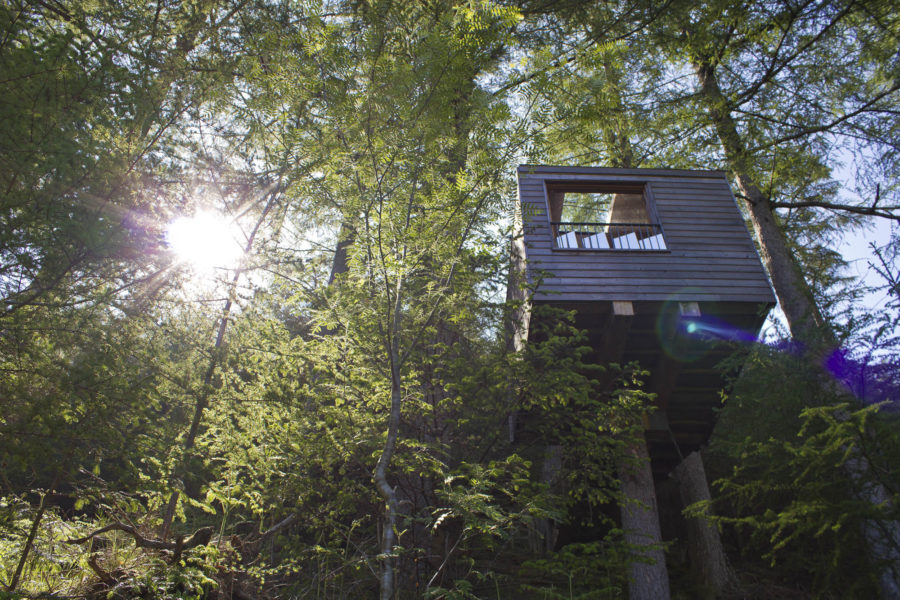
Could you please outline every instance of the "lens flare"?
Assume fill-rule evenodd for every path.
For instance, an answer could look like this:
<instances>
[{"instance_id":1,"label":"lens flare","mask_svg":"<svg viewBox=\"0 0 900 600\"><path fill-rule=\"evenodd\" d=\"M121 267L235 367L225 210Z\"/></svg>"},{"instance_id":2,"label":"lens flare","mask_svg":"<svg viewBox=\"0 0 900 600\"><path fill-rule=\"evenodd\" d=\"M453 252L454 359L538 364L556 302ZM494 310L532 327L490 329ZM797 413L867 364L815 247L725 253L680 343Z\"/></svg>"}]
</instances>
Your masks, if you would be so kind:
<instances>
[{"instance_id":1,"label":"lens flare","mask_svg":"<svg viewBox=\"0 0 900 600\"><path fill-rule=\"evenodd\" d=\"M189 217L180 217L171 222L167 228L166 239L174 254L184 263L189 265L195 270L201 272L210 272L216 269L227 269L236 267L243 254L239 239L239 232L233 223L221 215L205 212L201 212Z\"/></svg>"},{"instance_id":2,"label":"lens flare","mask_svg":"<svg viewBox=\"0 0 900 600\"><path fill-rule=\"evenodd\" d=\"M743 343L751 343L756 341L757 337L753 334L736 327L722 320L707 316L690 317L685 324L684 329L686 333L696 336L711 340L736 342Z\"/></svg>"},{"instance_id":3,"label":"lens flare","mask_svg":"<svg viewBox=\"0 0 900 600\"><path fill-rule=\"evenodd\" d=\"M690 308L695 302L685 301L684 298L701 298L710 294L696 288L683 288L663 304L657 317L656 326L657 337L662 348L667 355L681 362L694 362L706 355L718 342L727 342L745 344L755 343L757 338L756 334L739 328L724 320L698 311L696 306Z\"/></svg>"}]
</instances>

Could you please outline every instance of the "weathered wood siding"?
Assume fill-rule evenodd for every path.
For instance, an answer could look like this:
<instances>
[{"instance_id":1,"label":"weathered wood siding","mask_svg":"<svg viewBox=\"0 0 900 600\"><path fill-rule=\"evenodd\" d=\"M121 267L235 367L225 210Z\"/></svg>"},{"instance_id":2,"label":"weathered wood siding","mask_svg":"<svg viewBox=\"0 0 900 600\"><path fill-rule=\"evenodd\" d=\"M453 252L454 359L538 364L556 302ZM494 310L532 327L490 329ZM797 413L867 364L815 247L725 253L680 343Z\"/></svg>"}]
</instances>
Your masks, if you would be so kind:
<instances>
[{"instance_id":1,"label":"weathered wood siding","mask_svg":"<svg viewBox=\"0 0 900 600\"><path fill-rule=\"evenodd\" d=\"M775 298L750 235L743 221L724 173L715 171L682 171L536 166L523 165L518 168L519 203L522 211L524 238L527 250L527 275L530 282L542 275L543 280L533 300L552 302L634 300L660 301L671 300L713 302L753 302L774 304ZM553 248L545 189L547 181L613 182L648 184L650 197L663 230L668 252L559 250Z\"/></svg>"}]
</instances>

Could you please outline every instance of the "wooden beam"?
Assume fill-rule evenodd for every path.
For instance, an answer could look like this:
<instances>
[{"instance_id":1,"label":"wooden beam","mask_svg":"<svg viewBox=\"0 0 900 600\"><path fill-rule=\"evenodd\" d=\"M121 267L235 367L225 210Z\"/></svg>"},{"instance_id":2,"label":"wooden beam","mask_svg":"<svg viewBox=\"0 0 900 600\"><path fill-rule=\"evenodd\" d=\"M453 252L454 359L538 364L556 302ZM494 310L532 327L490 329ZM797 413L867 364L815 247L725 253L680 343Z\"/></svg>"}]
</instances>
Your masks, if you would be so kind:
<instances>
[{"instance_id":1,"label":"wooden beam","mask_svg":"<svg viewBox=\"0 0 900 600\"><path fill-rule=\"evenodd\" d=\"M700 317L701 313L698 302L694 301L690 301L686 302L679 302L679 312L682 317Z\"/></svg>"},{"instance_id":2,"label":"wooden beam","mask_svg":"<svg viewBox=\"0 0 900 600\"><path fill-rule=\"evenodd\" d=\"M629 301L612 301L610 312L602 328L602 340L597 350L599 362L606 363L619 362L624 351L628 336L635 314L633 303Z\"/></svg>"}]
</instances>

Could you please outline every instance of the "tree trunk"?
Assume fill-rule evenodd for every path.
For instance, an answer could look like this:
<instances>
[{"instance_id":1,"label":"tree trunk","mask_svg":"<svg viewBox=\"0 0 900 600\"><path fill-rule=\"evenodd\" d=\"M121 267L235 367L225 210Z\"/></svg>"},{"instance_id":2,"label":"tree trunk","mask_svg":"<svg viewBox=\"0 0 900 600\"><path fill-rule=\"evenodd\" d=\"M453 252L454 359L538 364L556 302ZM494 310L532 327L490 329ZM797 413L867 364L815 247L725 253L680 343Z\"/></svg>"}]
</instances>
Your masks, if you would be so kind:
<instances>
[{"instance_id":1,"label":"tree trunk","mask_svg":"<svg viewBox=\"0 0 900 600\"><path fill-rule=\"evenodd\" d=\"M183 444L184 455L182 463L176 467L183 470L186 456L194 447L204 413L208 406L213 383L213 378L221 360L228 324L231 318L234 300L236 296L237 286L245 270L245 267L238 267L234 271L220 320L216 329L216 335L208 365L203 378L202 386L198 394L190 427ZM245 258L250 254L260 229L265 222L277 199L278 191L273 189L269 194L266 204L248 237L241 256ZM173 490L165 511L160 536L162 541L166 541L175 515L180 494L179 490L173 486Z\"/></svg>"},{"instance_id":2,"label":"tree trunk","mask_svg":"<svg viewBox=\"0 0 900 600\"><path fill-rule=\"evenodd\" d=\"M341 225L336 246L331 270L328 281L328 286L332 286L337 276L347 272L349 268L348 261L348 248L353 244L354 238L354 233L352 228L344 221Z\"/></svg>"},{"instance_id":3,"label":"tree trunk","mask_svg":"<svg viewBox=\"0 0 900 600\"><path fill-rule=\"evenodd\" d=\"M622 100L623 78L621 70L617 68L609 56L604 53L603 65L604 73L608 82L614 90L615 97L613 99L615 109L610 113L619 117L612 117L612 122L606 123L603 132L610 160L610 166L620 168L633 168L634 151L625 127L619 126L618 120L624 120L627 111Z\"/></svg>"},{"instance_id":4,"label":"tree trunk","mask_svg":"<svg viewBox=\"0 0 900 600\"><path fill-rule=\"evenodd\" d=\"M713 65L701 64L695 66L699 83L712 120L741 195L747 202L752 224L759 243L760 253L791 331L795 338L808 339L814 330L822 331L827 326L814 301L811 293L789 248L783 232L778 224L769 200L752 179L750 167L745 147L736 125L727 107L727 102L720 90Z\"/></svg>"},{"instance_id":5,"label":"tree trunk","mask_svg":"<svg viewBox=\"0 0 900 600\"><path fill-rule=\"evenodd\" d=\"M398 501L396 491L387 481L387 470L395 451L399 435L401 400L402 400L399 377L399 371L395 372L392 364L392 375L396 375L392 386L391 405L388 427L388 432L384 447L375 468L373 479L376 487L385 504L384 509L384 517L380 544L381 560L381 570L379 579L380 591L380 600L390 600L394 596L395 584L395 564L396 560L394 555L397 539Z\"/></svg>"},{"instance_id":6,"label":"tree trunk","mask_svg":"<svg viewBox=\"0 0 900 600\"><path fill-rule=\"evenodd\" d=\"M770 201L753 181L746 148L729 111L727 102L718 84L714 65L709 62L700 62L695 68L703 97L741 194L748 202L751 220L760 245L760 251L793 337L813 345L807 351L807 358L820 372L820 385L824 391L842 396L848 396L821 366L823 356L836 345L835 336L815 304L812 294L788 246L784 235L777 222ZM881 569L879 576L882 598L900 598L900 524L896 521L882 521L868 520L863 527L863 533L869 546L873 562ZM852 451L850 459L844 463L845 472L857 488L856 495L874 506L890 506L890 495L882 485L868 477L871 470L868 460L857 451ZM855 398L847 397L853 403Z\"/></svg>"},{"instance_id":7,"label":"tree trunk","mask_svg":"<svg viewBox=\"0 0 900 600\"><path fill-rule=\"evenodd\" d=\"M703 517L691 517L686 519L688 552L692 572L695 578L703 587L709 598L715 598L729 583L731 576L717 527ZM682 504L686 507L696 502L709 501L711 497L700 452L691 452L674 471L677 480Z\"/></svg>"},{"instance_id":8,"label":"tree trunk","mask_svg":"<svg viewBox=\"0 0 900 600\"><path fill-rule=\"evenodd\" d=\"M10 594L14 593L18 585L30 552L33 547L39 528L47 507L47 499L54 494L60 479L68 467L69 461L67 457L60 469L55 476L48 490L41 497L38 510L34 517L17 566L11 580L7 586L7 590Z\"/></svg>"},{"instance_id":9,"label":"tree trunk","mask_svg":"<svg viewBox=\"0 0 900 600\"><path fill-rule=\"evenodd\" d=\"M625 462L618 468L626 503L621 508L621 519L626 541L629 545L645 548L640 552L645 560L632 560L629 569L629 600L667 600L670 594L667 567L663 550L655 487L645 438L642 432L640 437L628 451L633 458L633 462ZM608 153L613 167L632 168L634 153L630 140L625 131L619 131L615 123L607 123L604 133ZM624 114L624 106L621 99L622 79L621 73L610 60L604 60L604 73L616 91L615 103L618 109L617 114Z\"/></svg>"},{"instance_id":10,"label":"tree trunk","mask_svg":"<svg viewBox=\"0 0 900 600\"><path fill-rule=\"evenodd\" d=\"M556 444L547 445L541 472L541 482L547 484L549 489L555 493L560 492L559 477L562 470L563 446ZM548 517L540 520L539 524L542 546L539 551L546 553L554 552L559 531L556 522Z\"/></svg>"},{"instance_id":11,"label":"tree trunk","mask_svg":"<svg viewBox=\"0 0 900 600\"><path fill-rule=\"evenodd\" d=\"M646 442L642 433L640 438L629 450L630 460L620 465L619 472L625 503L621 508L621 518L626 542L635 549L638 558L632 561L629 568L629 600L666 600L670 597L669 584L657 509L655 489Z\"/></svg>"}]
</instances>

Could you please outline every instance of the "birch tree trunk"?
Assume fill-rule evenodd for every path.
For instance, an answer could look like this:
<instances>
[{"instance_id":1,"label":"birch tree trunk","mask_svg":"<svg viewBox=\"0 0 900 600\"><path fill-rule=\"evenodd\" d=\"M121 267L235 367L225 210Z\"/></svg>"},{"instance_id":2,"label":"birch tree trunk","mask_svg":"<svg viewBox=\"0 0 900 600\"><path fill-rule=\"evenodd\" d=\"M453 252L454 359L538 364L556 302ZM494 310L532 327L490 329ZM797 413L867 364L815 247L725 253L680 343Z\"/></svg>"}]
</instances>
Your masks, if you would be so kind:
<instances>
[{"instance_id":1,"label":"birch tree trunk","mask_svg":"<svg viewBox=\"0 0 900 600\"><path fill-rule=\"evenodd\" d=\"M396 558L394 554L397 541L398 502L396 490L387 481L387 470L395 452L399 434L401 402L402 400L397 360L392 360L392 381L391 404L387 437L375 469L373 479L377 490L385 504L385 509L380 546L381 556L381 571L379 576L380 600L391 600L395 590L395 568ZM392 351L392 359L398 358L396 353Z\"/></svg>"}]
</instances>

